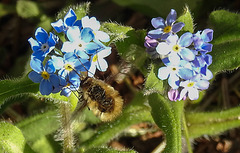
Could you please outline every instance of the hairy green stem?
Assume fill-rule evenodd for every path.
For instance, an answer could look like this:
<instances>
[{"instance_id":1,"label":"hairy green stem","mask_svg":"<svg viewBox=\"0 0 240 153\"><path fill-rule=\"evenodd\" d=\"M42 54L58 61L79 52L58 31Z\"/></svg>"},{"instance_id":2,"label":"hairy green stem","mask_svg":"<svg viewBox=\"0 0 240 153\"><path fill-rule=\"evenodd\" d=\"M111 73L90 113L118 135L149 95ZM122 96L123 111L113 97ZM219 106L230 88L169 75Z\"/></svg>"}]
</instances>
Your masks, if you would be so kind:
<instances>
[{"instance_id":1,"label":"hairy green stem","mask_svg":"<svg viewBox=\"0 0 240 153\"><path fill-rule=\"evenodd\" d=\"M69 153L73 152L74 146L74 142L73 133L70 122L71 116L71 107L69 103L64 102L60 102L60 106L61 120L62 128L60 133L63 140L63 153Z\"/></svg>"},{"instance_id":2,"label":"hairy green stem","mask_svg":"<svg viewBox=\"0 0 240 153\"><path fill-rule=\"evenodd\" d=\"M192 150L191 143L189 137L188 129L186 121L185 115L183 112L182 116L182 120L183 130L187 145L188 153L193 153Z\"/></svg>"}]
</instances>

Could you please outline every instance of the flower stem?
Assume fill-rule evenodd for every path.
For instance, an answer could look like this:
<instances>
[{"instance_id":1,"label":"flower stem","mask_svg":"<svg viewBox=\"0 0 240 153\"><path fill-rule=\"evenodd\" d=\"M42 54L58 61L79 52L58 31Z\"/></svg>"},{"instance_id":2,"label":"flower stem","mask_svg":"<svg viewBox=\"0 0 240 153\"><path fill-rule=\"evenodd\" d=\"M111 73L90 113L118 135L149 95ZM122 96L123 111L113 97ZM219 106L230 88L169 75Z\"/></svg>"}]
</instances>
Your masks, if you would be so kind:
<instances>
[{"instance_id":1,"label":"flower stem","mask_svg":"<svg viewBox=\"0 0 240 153\"><path fill-rule=\"evenodd\" d=\"M74 146L74 142L73 133L70 122L71 116L71 111L70 104L65 102L60 102L60 106L61 120L62 127L61 136L63 140L63 153L69 153L73 152Z\"/></svg>"},{"instance_id":2,"label":"flower stem","mask_svg":"<svg viewBox=\"0 0 240 153\"><path fill-rule=\"evenodd\" d=\"M185 137L187 145L188 153L193 153L192 150L191 144L189 139L189 135L187 125L185 117L185 115L183 112L182 116L182 120L183 130Z\"/></svg>"}]
</instances>

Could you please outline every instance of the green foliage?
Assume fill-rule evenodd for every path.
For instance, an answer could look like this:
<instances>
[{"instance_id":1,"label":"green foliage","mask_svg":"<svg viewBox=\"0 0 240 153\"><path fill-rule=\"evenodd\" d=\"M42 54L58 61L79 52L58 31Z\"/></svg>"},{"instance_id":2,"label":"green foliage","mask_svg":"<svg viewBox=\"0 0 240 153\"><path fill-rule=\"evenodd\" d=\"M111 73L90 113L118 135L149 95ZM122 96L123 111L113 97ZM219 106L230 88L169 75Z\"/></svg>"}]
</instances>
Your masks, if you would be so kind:
<instances>
[{"instance_id":1,"label":"green foliage","mask_svg":"<svg viewBox=\"0 0 240 153\"><path fill-rule=\"evenodd\" d=\"M227 70L232 70L240 66L240 57L238 56L240 45L240 15L238 14L232 13L225 10L217 10L219 11L215 11L210 14L210 24L211 24L214 31L213 51L210 53L213 57L213 61L212 65L210 65L209 69L215 74L222 71Z\"/></svg>"},{"instance_id":2,"label":"green foliage","mask_svg":"<svg viewBox=\"0 0 240 153\"><path fill-rule=\"evenodd\" d=\"M171 0L165 1L153 0L149 1L143 0L112 0L119 5L132 8L133 9L141 12L152 17L161 16L167 16L167 15L172 7L173 8L178 12L181 12L183 7L187 4L191 9L192 9L196 8L201 0L185 0L181 1Z\"/></svg>"},{"instance_id":3,"label":"green foliage","mask_svg":"<svg viewBox=\"0 0 240 153\"><path fill-rule=\"evenodd\" d=\"M43 136L50 134L58 129L60 126L59 118L57 116L57 112L55 111L47 111L47 112L30 117L18 123L17 122L17 127L21 130L27 141L33 141L38 139Z\"/></svg>"},{"instance_id":4,"label":"green foliage","mask_svg":"<svg viewBox=\"0 0 240 153\"><path fill-rule=\"evenodd\" d=\"M39 16L40 12L38 4L36 2L25 0L18 0L17 3L16 8L18 15L22 17L22 18L26 18L35 17Z\"/></svg>"},{"instance_id":5,"label":"green foliage","mask_svg":"<svg viewBox=\"0 0 240 153\"><path fill-rule=\"evenodd\" d=\"M186 140L204 135L215 135L232 128L240 126L239 115L239 107L223 111L209 112L184 112L184 101L172 102L168 100L164 81L157 79L157 73L160 63L154 63L150 64L149 56L145 53L144 40L146 34L146 30L136 30L131 27L120 25L116 23L104 22L101 27L101 30L109 34L110 38L110 42L105 44L107 46L114 43L119 54L123 58L141 71L144 75L146 79L145 85L146 97L140 92L136 94L133 100L123 111L122 115L114 121L110 123L103 123L98 127L94 133L92 129L84 129L86 133L79 136L84 138L79 146L76 146L77 151L94 152L108 152L112 153L119 152L135 152L131 150L127 151L119 151L112 149L103 147L112 139L116 137L125 129L131 125L143 122L154 122L163 130L166 140L166 146L164 152L169 153L181 153L182 149L182 130L185 130L185 134ZM27 118L16 124L17 127L11 124L4 122L0 122L0 152L33 152L32 149L41 152L59 152L60 148L58 143L53 140L53 136L60 126L62 126L62 133L71 135L73 130L70 126L71 112L75 110L78 102L77 96L73 95L67 98L58 94L52 94L48 96L43 96L39 94L39 84L33 83L27 76L16 80L4 80L0 81L0 112L4 112L4 109L14 102L11 99L25 96L29 94L33 94L46 100L53 101L59 110L49 110L43 113ZM210 14L209 22L214 31L213 51L210 53L213 58L213 63L209 68L215 75L221 71L237 69L240 65L240 57L238 56L240 45L240 15L223 10L218 10ZM140 10L150 16L167 16L173 4L178 13L185 5L185 1L193 10L200 0L193 0L178 1L172 0L164 1L152 0L151 2L143 0L112 0L118 4ZM24 18L40 17L40 22L38 25L49 31L51 28L50 24L53 20L45 14L41 15L39 7L36 2L23 0L18 0L16 8L18 15ZM58 13L57 19L63 19L70 7L74 10L79 19L88 14L90 3L84 3L74 6L68 6ZM176 20L179 22L184 22L185 26L180 33L189 32L194 33L194 27L193 18L188 7L185 7L183 14ZM7 11L7 6L0 4L0 17L13 11L11 6ZM85 122L92 124L98 124L101 122L87 113ZM67 109L62 108L58 105L69 103L72 105ZM61 112L61 119L67 121L60 125L59 118L57 111ZM78 132L81 131L88 123L82 123L84 124ZM26 143L31 141L32 150ZM146 100L149 102L150 107L145 105ZM149 65L152 67L149 73ZM192 149L188 149L190 153Z\"/></svg>"},{"instance_id":6,"label":"green foliage","mask_svg":"<svg viewBox=\"0 0 240 153\"><path fill-rule=\"evenodd\" d=\"M26 142L24 137L20 130L18 128L11 124L6 122L0 122L0 152L16 153L20 153L26 151L25 149L27 148L26 146ZM30 149L29 152L31 151Z\"/></svg>"},{"instance_id":7,"label":"green foliage","mask_svg":"<svg viewBox=\"0 0 240 153\"><path fill-rule=\"evenodd\" d=\"M173 152L177 153L181 153L181 116L182 110L180 110L176 107L182 108L182 106L181 106L183 102L179 102L175 103L171 102L159 94L155 93L150 95L149 96L149 103L152 109L151 113L155 123L162 129L165 134L166 138L166 146L164 150L164 152L169 153Z\"/></svg>"},{"instance_id":8,"label":"green foliage","mask_svg":"<svg viewBox=\"0 0 240 153\"><path fill-rule=\"evenodd\" d=\"M8 99L17 96L21 96L22 94L37 93L39 90L38 84L34 83L33 83L27 76L20 79L10 80L4 80L0 81L0 87L1 85L0 92L0 106Z\"/></svg>"},{"instance_id":9,"label":"green foliage","mask_svg":"<svg viewBox=\"0 0 240 153\"><path fill-rule=\"evenodd\" d=\"M116 23L109 22L105 22L103 23L102 24L100 30L104 31L104 32L108 33L108 34L110 37L110 41L105 45L110 45L110 43L114 43L118 41L122 41L126 38L128 37L127 34L128 30L129 31L134 29L131 27L123 26Z\"/></svg>"},{"instance_id":10,"label":"green foliage","mask_svg":"<svg viewBox=\"0 0 240 153\"><path fill-rule=\"evenodd\" d=\"M128 107L124 109L122 115L114 121L110 123L106 123L99 127L97 130L96 134L88 140L84 142L79 146L81 146L80 150L84 150L100 146L105 144L115 137L121 132L125 129L134 124L135 124L146 121L152 121L151 114L150 116L149 108L143 104L146 100L146 98L140 93L135 96L135 97L131 103Z\"/></svg>"},{"instance_id":11,"label":"green foliage","mask_svg":"<svg viewBox=\"0 0 240 153\"><path fill-rule=\"evenodd\" d=\"M181 31L184 32L189 32L193 33L194 31L194 27L193 18L190 11L188 7L186 6L183 13L177 20L179 22L183 22L185 25L182 29ZM181 36L181 33L180 34Z\"/></svg>"},{"instance_id":12,"label":"green foliage","mask_svg":"<svg viewBox=\"0 0 240 153\"><path fill-rule=\"evenodd\" d=\"M237 108L233 108L226 110L217 112L187 112L186 115L186 119L189 131L189 133L190 137L195 138L199 137L203 135L216 135L221 133L228 129L234 128L240 126L240 122L239 117L240 107L235 107Z\"/></svg>"}]
</instances>

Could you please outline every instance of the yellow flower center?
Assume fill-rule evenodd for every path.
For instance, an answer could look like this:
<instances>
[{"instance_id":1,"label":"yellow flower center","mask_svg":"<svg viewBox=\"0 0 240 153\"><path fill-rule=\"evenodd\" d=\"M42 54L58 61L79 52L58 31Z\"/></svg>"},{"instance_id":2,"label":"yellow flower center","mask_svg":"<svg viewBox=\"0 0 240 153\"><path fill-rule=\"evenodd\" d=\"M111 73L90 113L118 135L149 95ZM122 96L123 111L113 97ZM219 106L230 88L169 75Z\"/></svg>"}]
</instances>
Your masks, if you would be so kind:
<instances>
[{"instance_id":1,"label":"yellow flower center","mask_svg":"<svg viewBox=\"0 0 240 153\"><path fill-rule=\"evenodd\" d=\"M174 71L178 70L174 67L171 69Z\"/></svg>"},{"instance_id":2,"label":"yellow flower center","mask_svg":"<svg viewBox=\"0 0 240 153\"><path fill-rule=\"evenodd\" d=\"M71 66L73 65L67 64L64 65L65 70L69 71L69 72L73 70L74 68Z\"/></svg>"},{"instance_id":3,"label":"yellow flower center","mask_svg":"<svg viewBox=\"0 0 240 153\"><path fill-rule=\"evenodd\" d=\"M42 77L47 80L47 78L48 80L50 76L48 72L45 71L44 70L41 74Z\"/></svg>"},{"instance_id":4,"label":"yellow flower center","mask_svg":"<svg viewBox=\"0 0 240 153\"><path fill-rule=\"evenodd\" d=\"M77 46L81 47L84 45L80 44Z\"/></svg>"},{"instance_id":5,"label":"yellow flower center","mask_svg":"<svg viewBox=\"0 0 240 153\"><path fill-rule=\"evenodd\" d=\"M174 50L172 51L179 52L181 48L180 46L176 44L177 45L174 45L172 49Z\"/></svg>"},{"instance_id":6,"label":"yellow flower center","mask_svg":"<svg viewBox=\"0 0 240 153\"><path fill-rule=\"evenodd\" d=\"M166 26L163 30L164 33L169 33L171 31L172 27L170 26Z\"/></svg>"},{"instance_id":7,"label":"yellow flower center","mask_svg":"<svg viewBox=\"0 0 240 153\"><path fill-rule=\"evenodd\" d=\"M192 87L194 84L194 82L191 82L187 84L188 87Z\"/></svg>"},{"instance_id":8,"label":"yellow flower center","mask_svg":"<svg viewBox=\"0 0 240 153\"><path fill-rule=\"evenodd\" d=\"M95 55L92 60L94 62L96 62L98 60L98 56L96 55Z\"/></svg>"}]
</instances>

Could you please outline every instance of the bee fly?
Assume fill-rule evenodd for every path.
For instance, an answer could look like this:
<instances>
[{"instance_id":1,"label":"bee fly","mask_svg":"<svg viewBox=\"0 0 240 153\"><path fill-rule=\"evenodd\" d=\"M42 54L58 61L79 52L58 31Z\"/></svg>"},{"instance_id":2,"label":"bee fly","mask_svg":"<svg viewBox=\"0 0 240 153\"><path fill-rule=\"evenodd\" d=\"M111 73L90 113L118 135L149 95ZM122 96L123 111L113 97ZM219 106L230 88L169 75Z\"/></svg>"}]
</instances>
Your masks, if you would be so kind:
<instances>
[{"instance_id":1,"label":"bee fly","mask_svg":"<svg viewBox=\"0 0 240 153\"><path fill-rule=\"evenodd\" d=\"M118 91L114 89L114 88L103 81L98 79L92 78L86 78L86 79L82 81L81 87L83 94L83 98L87 101L87 105L90 110L103 121L105 122L114 120L117 117L121 114L123 105L123 100Z\"/></svg>"}]
</instances>

